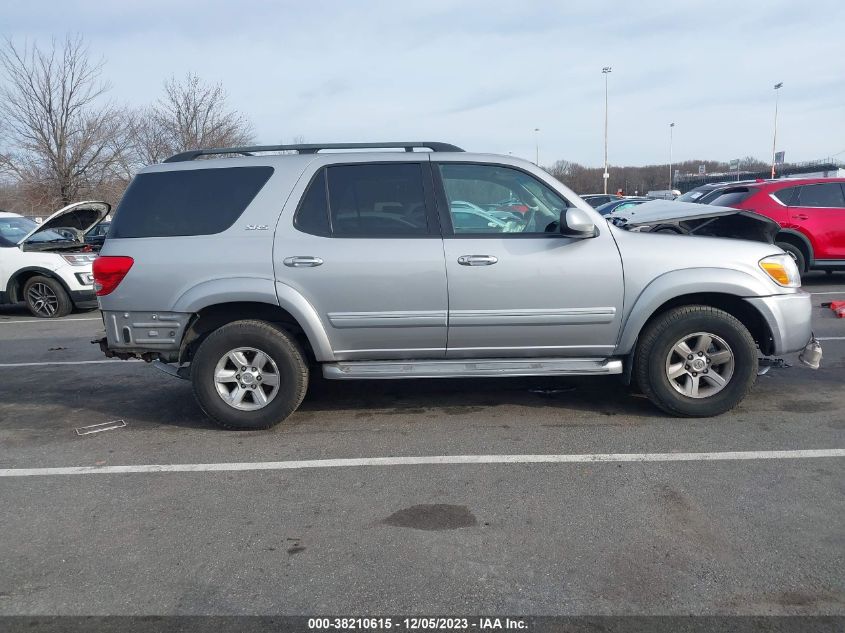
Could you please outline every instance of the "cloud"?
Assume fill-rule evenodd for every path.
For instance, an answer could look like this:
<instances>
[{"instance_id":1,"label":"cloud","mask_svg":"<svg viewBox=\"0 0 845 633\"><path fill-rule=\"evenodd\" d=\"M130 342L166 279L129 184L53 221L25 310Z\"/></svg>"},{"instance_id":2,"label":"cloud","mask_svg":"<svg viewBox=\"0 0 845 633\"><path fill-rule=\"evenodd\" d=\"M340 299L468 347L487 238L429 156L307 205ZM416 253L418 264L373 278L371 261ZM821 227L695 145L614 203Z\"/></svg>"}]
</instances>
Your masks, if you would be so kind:
<instances>
[{"instance_id":1,"label":"cloud","mask_svg":"<svg viewBox=\"0 0 845 633\"><path fill-rule=\"evenodd\" d=\"M813 159L842 148L829 148L830 138L845 138L845 58L840 27L845 21L845 3L815 0L811 10L790 0L712 1L705 4L648 0L632 3L579 0L558 3L524 0L518 3L490 0L403 2L376 0L362 2L225 0L129 0L119 3L67 0L44 11L35 3L14 3L4 8L4 33L15 38L43 39L69 32L83 32L95 54L105 56L114 99L138 105L155 100L166 77L192 71L209 80L224 82L232 106L251 117L260 141L304 135L310 142L431 137L478 150L534 157L534 127L540 128L541 162L563 158L597 166L602 160L604 103L603 65L614 67L608 78L611 162L642 165L667 160L669 121L675 121L675 159L755 155L765 157L771 150L772 84L782 80L780 139L793 160Z\"/></svg>"}]
</instances>

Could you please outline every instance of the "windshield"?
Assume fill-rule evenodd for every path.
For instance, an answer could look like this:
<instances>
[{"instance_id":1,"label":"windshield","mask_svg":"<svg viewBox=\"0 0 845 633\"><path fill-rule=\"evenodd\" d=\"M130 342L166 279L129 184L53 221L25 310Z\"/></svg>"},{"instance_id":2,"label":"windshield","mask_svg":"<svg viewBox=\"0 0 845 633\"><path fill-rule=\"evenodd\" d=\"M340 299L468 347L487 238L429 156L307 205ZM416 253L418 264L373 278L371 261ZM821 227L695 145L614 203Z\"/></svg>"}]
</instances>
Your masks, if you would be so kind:
<instances>
[{"instance_id":1,"label":"windshield","mask_svg":"<svg viewBox=\"0 0 845 633\"><path fill-rule=\"evenodd\" d=\"M701 197L707 193L707 188L696 188L684 194L677 198L677 201L686 202L699 202Z\"/></svg>"},{"instance_id":2,"label":"windshield","mask_svg":"<svg viewBox=\"0 0 845 633\"><path fill-rule=\"evenodd\" d=\"M39 226L35 221L25 217L0 217L0 237L13 245L19 244L24 237ZM35 243L74 241L73 237L48 228L32 236L29 241Z\"/></svg>"}]
</instances>

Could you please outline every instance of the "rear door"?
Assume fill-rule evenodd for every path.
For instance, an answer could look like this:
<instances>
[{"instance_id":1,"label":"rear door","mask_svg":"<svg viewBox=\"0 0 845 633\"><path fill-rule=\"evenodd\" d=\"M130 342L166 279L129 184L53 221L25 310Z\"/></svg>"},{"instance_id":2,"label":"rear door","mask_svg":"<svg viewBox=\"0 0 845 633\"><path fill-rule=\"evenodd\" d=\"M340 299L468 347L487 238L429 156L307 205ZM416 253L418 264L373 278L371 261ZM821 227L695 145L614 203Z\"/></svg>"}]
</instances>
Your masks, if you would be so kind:
<instances>
[{"instance_id":1,"label":"rear door","mask_svg":"<svg viewBox=\"0 0 845 633\"><path fill-rule=\"evenodd\" d=\"M375 163L351 157L346 164L331 163L338 158L318 158L291 197L296 209L289 215L285 213L273 247L276 281L293 287L310 302L321 318L337 360L367 359L444 358L446 346L447 293L442 241L434 201L430 168L427 155L415 160L401 158Z\"/></svg>"},{"instance_id":2,"label":"rear door","mask_svg":"<svg viewBox=\"0 0 845 633\"><path fill-rule=\"evenodd\" d=\"M816 263L825 263L819 260L831 260L845 264L845 192L841 183L837 182L804 185L798 188L797 198L789 208L789 220L790 226L800 231L808 237L813 247Z\"/></svg>"},{"instance_id":3,"label":"rear door","mask_svg":"<svg viewBox=\"0 0 845 633\"><path fill-rule=\"evenodd\" d=\"M518 167L505 164L446 162L432 156L444 237L449 299L448 357L606 357L613 352L620 327L623 286L621 257L605 222L594 239L574 239L561 235L557 227L560 212L571 205L539 176ZM468 203L493 218L480 227L475 223L464 223L460 216ZM514 214L501 211L499 201L517 199L527 211Z\"/></svg>"}]
</instances>

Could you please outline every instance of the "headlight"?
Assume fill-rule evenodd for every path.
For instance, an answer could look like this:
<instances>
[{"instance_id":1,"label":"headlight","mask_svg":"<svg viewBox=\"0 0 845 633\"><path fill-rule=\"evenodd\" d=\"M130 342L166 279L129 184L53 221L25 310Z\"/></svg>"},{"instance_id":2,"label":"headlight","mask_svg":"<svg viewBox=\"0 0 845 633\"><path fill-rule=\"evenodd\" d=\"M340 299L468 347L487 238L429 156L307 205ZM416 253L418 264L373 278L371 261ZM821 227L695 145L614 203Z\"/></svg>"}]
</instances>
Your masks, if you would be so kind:
<instances>
[{"instance_id":1,"label":"headlight","mask_svg":"<svg viewBox=\"0 0 845 633\"><path fill-rule=\"evenodd\" d=\"M767 273L769 277L781 286L793 288L800 286L801 282L799 271L792 257L787 254L769 256L759 261L759 265L763 271Z\"/></svg>"},{"instance_id":2,"label":"headlight","mask_svg":"<svg viewBox=\"0 0 845 633\"><path fill-rule=\"evenodd\" d=\"M68 263L75 266L82 266L90 264L97 258L97 254L77 253L73 254L62 254L62 258Z\"/></svg>"}]
</instances>

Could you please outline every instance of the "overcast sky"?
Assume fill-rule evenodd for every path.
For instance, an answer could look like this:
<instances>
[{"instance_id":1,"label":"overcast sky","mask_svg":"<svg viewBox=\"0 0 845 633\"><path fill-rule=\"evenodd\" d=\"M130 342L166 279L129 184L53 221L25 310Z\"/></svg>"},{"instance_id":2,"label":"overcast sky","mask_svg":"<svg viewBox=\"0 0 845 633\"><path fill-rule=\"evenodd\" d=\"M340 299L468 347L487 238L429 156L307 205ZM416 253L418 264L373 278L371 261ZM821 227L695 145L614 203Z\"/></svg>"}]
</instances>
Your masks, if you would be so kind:
<instances>
[{"instance_id":1,"label":"overcast sky","mask_svg":"<svg viewBox=\"0 0 845 633\"><path fill-rule=\"evenodd\" d=\"M837 0L636 1L389 1L123 0L118 2L77 0L0 0L0 31L18 42L77 32L84 34L93 53L106 58L105 75L113 84L110 99L137 106L155 99L166 76L192 71L209 81L223 81L231 105L250 117L260 142L274 143L302 136L308 141L443 140L471 149L534 158L534 128L539 128L541 164L564 158L596 167L603 162L604 79L600 68L609 65L609 154L611 164L644 164L668 161L670 122L675 121L674 159L728 159L749 155L770 160L774 109L773 84L782 80L778 145L792 162L837 154L845 159L845 2Z\"/></svg>"}]
</instances>

